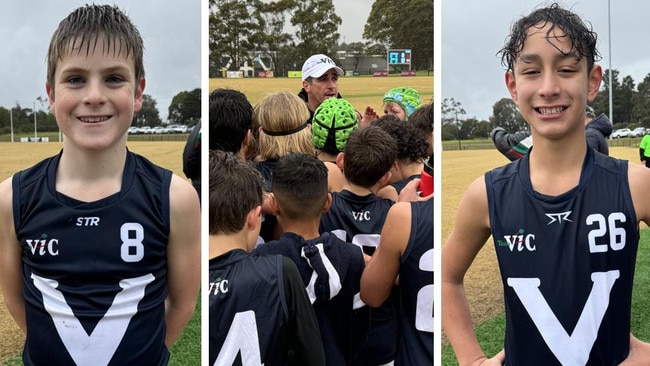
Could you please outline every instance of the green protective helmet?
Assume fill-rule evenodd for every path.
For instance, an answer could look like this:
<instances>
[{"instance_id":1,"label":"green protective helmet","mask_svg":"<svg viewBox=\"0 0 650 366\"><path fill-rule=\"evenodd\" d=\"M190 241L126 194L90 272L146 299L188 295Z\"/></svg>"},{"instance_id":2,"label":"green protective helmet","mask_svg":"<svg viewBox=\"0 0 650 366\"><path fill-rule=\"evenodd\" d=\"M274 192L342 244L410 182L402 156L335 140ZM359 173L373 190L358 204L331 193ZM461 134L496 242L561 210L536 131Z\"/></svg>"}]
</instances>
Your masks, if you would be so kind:
<instances>
[{"instance_id":1,"label":"green protective helmet","mask_svg":"<svg viewBox=\"0 0 650 366\"><path fill-rule=\"evenodd\" d=\"M321 150L332 153L338 153L343 151L351 132L359 128L359 123L356 110L348 101L340 98L328 98L315 110L312 122L312 140L315 147Z\"/></svg>"},{"instance_id":2,"label":"green protective helmet","mask_svg":"<svg viewBox=\"0 0 650 366\"><path fill-rule=\"evenodd\" d=\"M421 106L421 102L419 94L415 89L408 87L397 87L390 90L384 95L383 100L384 103L389 102L394 102L400 105L405 112L405 120L408 120L408 118L415 110Z\"/></svg>"}]
</instances>

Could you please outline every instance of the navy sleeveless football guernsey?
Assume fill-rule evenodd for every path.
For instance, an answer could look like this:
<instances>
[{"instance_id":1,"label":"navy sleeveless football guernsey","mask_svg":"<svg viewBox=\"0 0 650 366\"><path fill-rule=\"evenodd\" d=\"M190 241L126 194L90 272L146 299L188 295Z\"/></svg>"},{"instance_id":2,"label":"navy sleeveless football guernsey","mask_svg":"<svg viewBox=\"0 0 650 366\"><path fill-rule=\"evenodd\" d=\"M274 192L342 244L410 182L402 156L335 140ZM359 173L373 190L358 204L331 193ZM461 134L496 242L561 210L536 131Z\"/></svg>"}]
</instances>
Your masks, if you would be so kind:
<instances>
[{"instance_id":1,"label":"navy sleeveless football guernsey","mask_svg":"<svg viewBox=\"0 0 650 366\"><path fill-rule=\"evenodd\" d=\"M434 261L433 250L433 198L423 202L411 202L411 229L408 243L401 257L399 277L400 282L399 289L400 309L397 313L400 324L400 332L395 362L395 366L420 365L433 365L433 302L434 298L433 271Z\"/></svg>"},{"instance_id":2,"label":"navy sleeveless football guernsey","mask_svg":"<svg viewBox=\"0 0 650 366\"><path fill-rule=\"evenodd\" d=\"M288 312L283 281L282 256L252 256L243 250L233 250L210 260L209 317L210 331L209 340L209 365L245 365L254 362L259 365L286 365L288 354L288 338L289 329Z\"/></svg>"},{"instance_id":3,"label":"navy sleeveless football guernsey","mask_svg":"<svg viewBox=\"0 0 650 366\"><path fill-rule=\"evenodd\" d=\"M330 209L322 215L319 228L320 233L331 232L344 241L360 246L366 254L372 255L379 244L381 232L389 209L394 204L392 200L381 198L373 194L362 196L357 195L347 190L332 193L332 201ZM397 321L395 313L395 305L391 295L380 308L371 308L372 323L367 342L357 354L354 364L360 366L384 364L394 360L397 341Z\"/></svg>"},{"instance_id":4,"label":"navy sleeveless football guernsey","mask_svg":"<svg viewBox=\"0 0 650 366\"><path fill-rule=\"evenodd\" d=\"M355 303L359 292L361 275L365 266L361 251L353 245L344 242L333 235L325 233L315 239L307 240L295 233L285 232L277 241L273 241L257 246L252 253L257 255L268 254L280 254L291 259L297 267L317 318L325 353L326 366L343 366L351 364L354 349L365 339L369 320L367 307L360 308L363 304L359 301Z\"/></svg>"},{"instance_id":5,"label":"navy sleeveless football guernsey","mask_svg":"<svg viewBox=\"0 0 650 366\"><path fill-rule=\"evenodd\" d=\"M539 194L533 190L530 179L528 155L517 161L485 174L491 228L503 281L506 313L506 329L505 348L507 365L617 365L627 357L629 348L631 297L636 254L639 235L628 182L628 163L587 149L578 186L563 194L552 197Z\"/></svg>"},{"instance_id":6,"label":"navy sleeveless football guernsey","mask_svg":"<svg viewBox=\"0 0 650 366\"><path fill-rule=\"evenodd\" d=\"M13 212L17 238L23 249L23 274L27 335L23 356L24 365L165 365L170 355L165 346L164 300L167 294L166 281L167 269L166 252L169 230L169 192L171 172L156 166L141 156L128 152L120 192L94 202L81 202L55 192L55 177L60 155L45 160L13 176Z\"/></svg>"}]
</instances>

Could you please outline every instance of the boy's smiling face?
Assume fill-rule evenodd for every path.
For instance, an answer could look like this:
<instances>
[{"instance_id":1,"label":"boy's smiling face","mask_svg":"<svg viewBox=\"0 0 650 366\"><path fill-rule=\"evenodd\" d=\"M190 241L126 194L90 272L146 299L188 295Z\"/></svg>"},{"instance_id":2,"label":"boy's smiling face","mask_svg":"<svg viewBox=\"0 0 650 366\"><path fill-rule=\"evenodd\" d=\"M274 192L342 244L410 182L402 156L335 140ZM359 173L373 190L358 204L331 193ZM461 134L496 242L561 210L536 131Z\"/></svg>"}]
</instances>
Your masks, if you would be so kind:
<instances>
[{"instance_id":1,"label":"boy's smiling face","mask_svg":"<svg viewBox=\"0 0 650 366\"><path fill-rule=\"evenodd\" d=\"M132 55L126 56L124 52L119 52L120 44L110 44L110 47L105 47L104 39L100 36L96 44L91 41L90 50L86 53L87 41L81 45L81 49L71 49L57 64L54 76L54 85L46 85L51 111L56 117L58 125L66 137L66 141L83 149L98 150L108 148L125 139L127 129L131 125L133 114L141 109L143 92L145 85L144 79L136 80Z\"/></svg>"},{"instance_id":2,"label":"boy's smiling face","mask_svg":"<svg viewBox=\"0 0 650 366\"><path fill-rule=\"evenodd\" d=\"M574 53L570 53L572 44L557 26L547 37L547 33L551 25L547 24L543 28L534 27L530 28L522 50L515 61L513 71L506 73L506 84L513 99L525 120L529 123L533 132L552 139L562 137L568 132L584 128L585 110L587 102L593 101L598 91L602 77L602 69L596 64L588 71L587 59L583 58L578 60Z\"/></svg>"}]
</instances>

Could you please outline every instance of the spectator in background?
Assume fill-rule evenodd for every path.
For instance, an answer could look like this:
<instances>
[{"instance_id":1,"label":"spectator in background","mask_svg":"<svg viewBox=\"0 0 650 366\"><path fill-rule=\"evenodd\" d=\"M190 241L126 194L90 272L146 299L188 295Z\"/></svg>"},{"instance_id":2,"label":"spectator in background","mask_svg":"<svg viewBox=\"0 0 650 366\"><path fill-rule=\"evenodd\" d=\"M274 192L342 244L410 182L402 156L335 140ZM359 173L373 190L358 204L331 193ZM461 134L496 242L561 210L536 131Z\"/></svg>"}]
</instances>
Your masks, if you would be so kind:
<instances>
[{"instance_id":1,"label":"spectator in background","mask_svg":"<svg viewBox=\"0 0 650 366\"><path fill-rule=\"evenodd\" d=\"M645 135L642 139L639 147L640 157L641 162L644 163L646 167L650 168L650 135Z\"/></svg>"},{"instance_id":2,"label":"spectator in background","mask_svg":"<svg viewBox=\"0 0 650 366\"><path fill-rule=\"evenodd\" d=\"M532 137L530 131L520 131L513 133L507 133L502 127L495 127L490 134L496 148L511 161L516 160L527 154L529 150L533 145ZM612 131L612 127L611 123L606 115L602 114L595 118L595 113L592 107L587 106L585 113L585 133L588 146L605 155L609 155L608 143L607 141Z\"/></svg>"}]
</instances>

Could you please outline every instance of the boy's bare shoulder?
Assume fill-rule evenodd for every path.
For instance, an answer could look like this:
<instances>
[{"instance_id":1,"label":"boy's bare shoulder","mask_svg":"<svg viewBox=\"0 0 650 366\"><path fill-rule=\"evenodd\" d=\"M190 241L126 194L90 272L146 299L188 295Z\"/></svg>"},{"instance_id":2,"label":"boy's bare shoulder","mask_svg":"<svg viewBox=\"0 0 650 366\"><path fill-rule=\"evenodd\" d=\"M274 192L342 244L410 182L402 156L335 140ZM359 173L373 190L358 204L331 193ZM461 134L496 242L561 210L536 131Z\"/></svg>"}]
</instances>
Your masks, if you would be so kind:
<instances>
[{"instance_id":1,"label":"boy's bare shoulder","mask_svg":"<svg viewBox=\"0 0 650 366\"><path fill-rule=\"evenodd\" d=\"M628 180L635 212L636 212L637 220L643 221L647 224L650 224L650 169L646 168L644 165L630 162L628 162Z\"/></svg>"}]
</instances>

